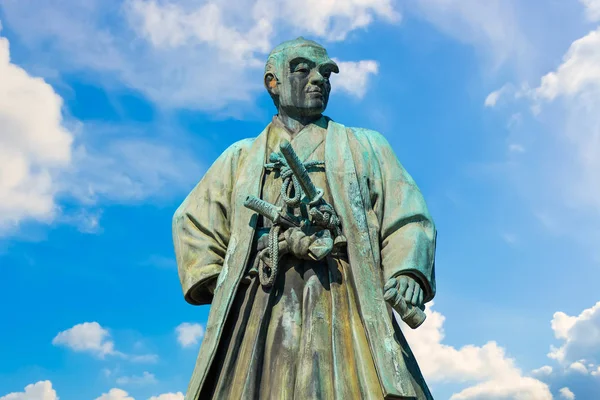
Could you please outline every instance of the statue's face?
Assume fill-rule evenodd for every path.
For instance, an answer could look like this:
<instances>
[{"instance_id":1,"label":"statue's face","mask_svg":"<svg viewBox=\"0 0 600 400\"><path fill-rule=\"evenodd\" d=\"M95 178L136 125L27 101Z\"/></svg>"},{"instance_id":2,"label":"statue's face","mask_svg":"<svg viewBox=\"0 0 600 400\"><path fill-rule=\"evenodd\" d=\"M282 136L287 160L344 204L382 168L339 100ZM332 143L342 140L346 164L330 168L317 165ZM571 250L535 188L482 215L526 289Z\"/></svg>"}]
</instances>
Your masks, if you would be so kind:
<instances>
[{"instance_id":1,"label":"statue's face","mask_svg":"<svg viewBox=\"0 0 600 400\"><path fill-rule=\"evenodd\" d=\"M304 46L290 49L286 51L283 69L280 73L278 88L279 105L288 115L305 117L316 116L324 112L327 106L331 87L329 79L332 72L337 72L337 66L328 56L324 49L314 46Z\"/></svg>"}]
</instances>

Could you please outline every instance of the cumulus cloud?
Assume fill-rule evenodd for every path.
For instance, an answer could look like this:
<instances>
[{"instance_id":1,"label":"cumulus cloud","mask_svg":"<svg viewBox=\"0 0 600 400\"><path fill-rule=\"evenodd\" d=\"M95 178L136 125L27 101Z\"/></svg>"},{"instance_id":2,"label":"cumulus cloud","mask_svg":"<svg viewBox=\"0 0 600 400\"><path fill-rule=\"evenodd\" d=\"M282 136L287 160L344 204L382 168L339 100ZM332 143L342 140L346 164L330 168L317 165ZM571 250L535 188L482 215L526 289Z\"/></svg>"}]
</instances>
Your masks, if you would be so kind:
<instances>
[{"instance_id":1,"label":"cumulus cloud","mask_svg":"<svg viewBox=\"0 0 600 400\"><path fill-rule=\"evenodd\" d=\"M204 326L200 324L194 323L189 323L185 322L176 327L177 339L182 347L189 347L195 345L197 345L204 335Z\"/></svg>"},{"instance_id":2,"label":"cumulus cloud","mask_svg":"<svg viewBox=\"0 0 600 400\"><path fill-rule=\"evenodd\" d=\"M151 400L184 400L184 395L181 391L176 393L170 393L162 394L158 396L153 396L148 399Z\"/></svg>"},{"instance_id":3,"label":"cumulus cloud","mask_svg":"<svg viewBox=\"0 0 600 400\"><path fill-rule=\"evenodd\" d=\"M559 391L561 398L569 400L575 400L575 396L573 392L568 388L566 387L564 387L559 390Z\"/></svg>"},{"instance_id":4,"label":"cumulus cloud","mask_svg":"<svg viewBox=\"0 0 600 400\"><path fill-rule=\"evenodd\" d=\"M110 338L110 333L96 322L85 322L74 326L57 334L51 343L57 346L65 346L77 352L87 352L103 359L106 355L113 355L117 353L114 348L114 343Z\"/></svg>"},{"instance_id":5,"label":"cumulus cloud","mask_svg":"<svg viewBox=\"0 0 600 400\"><path fill-rule=\"evenodd\" d=\"M362 60L357 62L347 61L341 61L336 59L335 60L339 67L341 73L332 75L332 90L340 89L358 98L363 98L368 89L371 77L371 75L377 75L379 71L379 64L373 60Z\"/></svg>"},{"instance_id":6,"label":"cumulus cloud","mask_svg":"<svg viewBox=\"0 0 600 400\"><path fill-rule=\"evenodd\" d=\"M577 316L570 316L562 312L556 312L553 317L552 324L552 328L556 338L562 340L563 344L558 347L552 347L548 356L561 362L576 366L573 369L587 372L587 368L581 362L582 358L594 364L600 363L600 301L592 307L584 310Z\"/></svg>"},{"instance_id":7,"label":"cumulus cloud","mask_svg":"<svg viewBox=\"0 0 600 400\"><path fill-rule=\"evenodd\" d=\"M88 353L94 356L102 359L108 356L117 356L132 362L151 363L158 361L158 356L153 354L126 354L116 350L109 331L96 322L85 322L74 326L57 334L52 341L52 345L66 347L74 351Z\"/></svg>"},{"instance_id":8,"label":"cumulus cloud","mask_svg":"<svg viewBox=\"0 0 600 400\"><path fill-rule=\"evenodd\" d=\"M129 394L125 391L121 389L116 388L112 388L108 393L104 393L99 397L94 400L135 400L134 398L129 396Z\"/></svg>"},{"instance_id":9,"label":"cumulus cloud","mask_svg":"<svg viewBox=\"0 0 600 400\"><path fill-rule=\"evenodd\" d=\"M8 39L0 36L0 115L0 235L13 230L22 220L33 219L51 221L56 215L55 195L56 189L54 185L57 173L70 165L72 157L72 146L73 136L63 123L62 110L63 100L43 79L29 75L25 70L11 63Z\"/></svg>"},{"instance_id":10,"label":"cumulus cloud","mask_svg":"<svg viewBox=\"0 0 600 400\"><path fill-rule=\"evenodd\" d=\"M549 375L553 372L553 368L550 366L545 365L537 369L532 370L532 375L541 376L545 376Z\"/></svg>"},{"instance_id":11,"label":"cumulus cloud","mask_svg":"<svg viewBox=\"0 0 600 400\"><path fill-rule=\"evenodd\" d=\"M0 400L60 400L56 392L53 388L51 382L46 380L47 381L40 381L34 384L27 385L24 390L24 392L18 392L10 393L4 396L0 397Z\"/></svg>"},{"instance_id":12,"label":"cumulus cloud","mask_svg":"<svg viewBox=\"0 0 600 400\"><path fill-rule=\"evenodd\" d=\"M11 27L36 54L51 52L52 67L62 70L92 70L142 92L161 106L189 107L212 111L234 104L247 104L258 93L263 90L261 76L267 52L277 43L294 36L305 35L328 41L343 40L350 32L367 27L376 20L392 23L399 20L399 15L393 8L391 0L339 0L324 2L317 0L300 3L289 0L220 0L204 3L189 1L149 0L127 0L119 6L98 0L84 2L51 0L40 3L33 0L6 0L2 7ZM34 6L37 11L33 16L30 11Z\"/></svg>"},{"instance_id":13,"label":"cumulus cloud","mask_svg":"<svg viewBox=\"0 0 600 400\"><path fill-rule=\"evenodd\" d=\"M505 350L492 341L481 346L467 345L458 349L442 343L444 336L443 326L445 318L442 314L431 309L432 302L426 308L427 318L423 325L416 330L412 330L408 328L403 330L418 361L421 370L428 381L435 382L452 382L456 383L477 382L476 384L461 391L452 396L452 400L482 399L528 399L551 400L552 396L546 384L534 378L526 376L515 366L514 360L506 356Z\"/></svg>"},{"instance_id":14,"label":"cumulus cloud","mask_svg":"<svg viewBox=\"0 0 600 400\"><path fill-rule=\"evenodd\" d=\"M588 372L589 372L587 368L583 363L578 361L571 364L569 367L570 370L583 374L588 374Z\"/></svg>"},{"instance_id":15,"label":"cumulus cloud","mask_svg":"<svg viewBox=\"0 0 600 400\"><path fill-rule=\"evenodd\" d=\"M567 96L569 97L582 94L589 91L597 91L600 87L600 27L585 36L573 42L563 58L563 62L556 70L549 73L542 77L540 86L536 90L536 94L543 99L552 100L559 96Z\"/></svg>"}]
</instances>

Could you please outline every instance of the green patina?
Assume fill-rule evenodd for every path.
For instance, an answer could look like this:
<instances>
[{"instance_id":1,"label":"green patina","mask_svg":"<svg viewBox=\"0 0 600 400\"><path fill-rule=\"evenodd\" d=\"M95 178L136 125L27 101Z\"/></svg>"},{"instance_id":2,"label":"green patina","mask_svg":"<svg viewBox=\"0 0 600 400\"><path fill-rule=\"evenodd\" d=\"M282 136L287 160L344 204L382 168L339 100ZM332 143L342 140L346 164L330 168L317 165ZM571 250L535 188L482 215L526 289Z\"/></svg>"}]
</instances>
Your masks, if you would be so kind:
<instances>
[{"instance_id":1,"label":"green patina","mask_svg":"<svg viewBox=\"0 0 600 400\"><path fill-rule=\"evenodd\" d=\"M177 262L185 299L193 305L211 304L206 331L185 400L212 399L432 399L414 356L391 310L395 309L412 328L423 322L422 305L435 296L435 227L418 187L396 157L387 140L378 132L360 128L347 128L324 116L331 88L329 77L339 69L320 44L300 38L279 44L268 56L263 81L277 108L277 114L259 136L232 144L215 162L177 210L172 223ZM283 161L288 151L294 153L296 169ZM270 280L260 278L258 271L273 273Z\"/></svg>"}]
</instances>

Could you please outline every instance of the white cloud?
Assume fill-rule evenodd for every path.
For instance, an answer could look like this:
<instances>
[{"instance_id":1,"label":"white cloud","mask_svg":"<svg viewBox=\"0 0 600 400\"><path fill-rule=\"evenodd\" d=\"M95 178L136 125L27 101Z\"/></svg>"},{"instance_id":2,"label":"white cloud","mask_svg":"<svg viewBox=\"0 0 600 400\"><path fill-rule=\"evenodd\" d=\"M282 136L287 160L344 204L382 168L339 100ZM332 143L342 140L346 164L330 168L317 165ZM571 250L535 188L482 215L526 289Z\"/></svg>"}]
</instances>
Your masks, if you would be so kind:
<instances>
[{"instance_id":1,"label":"white cloud","mask_svg":"<svg viewBox=\"0 0 600 400\"><path fill-rule=\"evenodd\" d=\"M533 378L521 376L517 374L512 376L508 375L498 379L488 381L463 390L459 393L453 395L450 400L529 400L533 399L540 400L552 400L552 396L546 384Z\"/></svg>"},{"instance_id":2,"label":"white cloud","mask_svg":"<svg viewBox=\"0 0 600 400\"><path fill-rule=\"evenodd\" d=\"M536 90L536 94L543 99L552 100L561 95L568 96L581 95L583 92L600 90L600 27L587 35L573 42L563 59L563 63L558 67L556 71L551 72L542 77L540 86Z\"/></svg>"},{"instance_id":3,"label":"white cloud","mask_svg":"<svg viewBox=\"0 0 600 400\"><path fill-rule=\"evenodd\" d=\"M128 354L115 350L115 346L109 331L96 322L85 322L74 326L64 331L58 333L52 341L53 345L66 347L77 352L84 352L89 353L99 358L103 358L107 356L116 356L132 362L147 363L154 363L158 361L158 356L154 354Z\"/></svg>"},{"instance_id":4,"label":"white cloud","mask_svg":"<svg viewBox=\"0 0 600 400\"><path fill-rule=\"evenodd\" d=\"M144 371L141 376L123 376L116 379L116 383L120 385L145 385L154 384L158 382L154 374Z\"/></svg>"},{"instance_id":5,"label":"white cloud","mask_svg":"<svg viewBox=\"0 0 600 400\"><path fill-rule=\"evenodd\" d=\"M11 63L8 40L0 36L0 115L0 235L17 227L21 221L31 219L51 221L56 213L54 181L58 172L70 165L72 156L71 151L73 136L63 124L62 111L63 100L43 79L31 76L23 69Z\"/></svg>"},{"instance_id":6,"label":"white cloud","mask_svg":"<svg viewBox=\"0 0 600 400\"><path fill-rule=\"evenodd\" d=\"M445 318L441 313L431 310L432 303L426 307L427 318L423 325L414 331L408 328L403 330L418 361L421 370L428 381L435 382L478 382L473 386L469 387L453 395L452 400L513 398L518 400L535 398L540 400L553 399L546 384L536 379L522 375L521 371L514 365L514 360L506 356L505 351L494 342L488 342L482 346L466 345L458 349L442 343L444 336L443 325Z\"/></svg>"},{"instance_id":7,"label":"white cloud","mask_svg":"<svg viewBox=\"0 0 600 400\"><path fill-rule=\"evenodd\" d=\"M379 71L379 64L373 60L364 60L355 62L349 61L340 61L336 59L335 60L339 67L341 73L332 75L331 81L333 90L339 89L348 93L358 98L363 98L369 87L371 75L377 75Z\"/></svg>"},{"instance_id":8,"label":"white cloud","mask_svg":"<svg viewBox=\"0 0 600 400\"><path fill-rule=\"evenodd\" d=\"M94 400L135 400L134 398L129 396L129 394L125 391L121 389L116 388L112 388L108 393L104 393L99 397Z\"/></svg>"},{"instance_id":9,"label":"white cloud","mask_svg":"<svg viewBox=\"0 0 600 400\"><path fill-rule=\"evenodd\" d=\"M532 375L542 376L546 376L552 374L553 370L554 369L550 366L545 365L537 369L532 370Z\"/></svg>"},{"instance_id":10,"label":"white cloud","mask_svg":"<svg viewBox=\"0 0 600 400\"><path fill-rule=\"evenodd\" d=\"M148 399L151 400L184 400L184 394L180 392L176 392L178 393L170 393L162 394L158 396L153 396Z\"/></svg>"},{"instance_id":11,"label":"white cloud","mask_svg":"<svg viewBox=\"0 0 600 400\"><path fill-rule=\"evenodd\" d=\"M189 323L185 322L176 327L177 339L182 347L187 347L192 346L198 344L199 340L204 336L204 326L200 324L194 323Z\"/></svg>"},{"instance_id":12,"label":"white cloud","mask_svg":"<svg viewBox=\"0 0 600 400\"><path fill-rule=\"evenodd\" d=\"M52 383L49 381L39 381L38 383L32 384L26 386L24 392L15 393L17 392L8 394L4 396L0 397L0 400L60 400L56 392L52 387Z\"/></svg>"},{"instance_id":13,"label":"white cloud","mask_svg":"<svg viewBox=\"0 0 600 400\"><path fill-rule=\"evenodd\" d=\"M569 369L582 374L588 374L588 370L586 366L581 362L578 361L573 363L569 366Z\"/></svg>"},{"instance_id":14,"label":"white cloud","mask_svg":"<svg viewBox=\"0 0 600 400\"><path fill-rule=\"evenodd\" d=\"M570 316L562 312L556 312L553 317L552 325L556 338L564 341L560 347L552 347L548 356L563 363L574 363L579 362L580 366L574 367L580 371L587 368L580 361L584 359L597 365L600 361L600 301L593 306L593 307L586 309L576 317Z\"/></svg>"},{"instance_id":15,"label":"white cloud","mask_svg":"<svg viewBox=\"0 0 600 400\"><path fill-rule=\"evenodd\" d=\"M587 18L591 21L599 21L600 19L600 1L598 0L580 0L580 2L584 5L586 12Z\"/></svg>"},{"instance_id":16,"label":"white cloud","mask_svg":"<svg viewBox=\"0 0 600 400\"><path fill-rule=\"evenodd\" d=\"M117 79L126 85L142 92L161 106L189 107L212 111L234 105L247 107L256 94L264 90L261 77L267 52L280 41L300 35L309 35L320 40L342 40L352 31L366 27L377 20L395 23L400 15L394 11L391 0L339 0L323 2L316 0L300 3L289 0L219 0L199 4L193 1L145 0L126 0L118 10L116 3L107 6L105 1L93 0L84 2L51 0L40 3L33 0L6 0L2 7L11 27L37 55L52 54L48 59L54 68L61 70L93 70L111 80ZM31 14L32 7L37 10L36 15Z\"/></svg>"},{"instance_id":17,"label":"white cloud","mask_svg":"<svg viewBox=\"0 0 600 400\"><path fill-rule=\"evenodd\" d=\"M103 359L107 355L112 355L117 354L114 348L114 343L110 338L110 333L96 322L85 322L74 326L71 328L61 332L53 339L52 344L65 346L77 352L88 352Z\"/></svg>"},{"instance_id":18,"label":"white cloud","mask_svg":"<svg viewBox=\"0 0 600 400\"><path fill-rule=\"evenodd\" d=\"M490 93L486 98L484 104L487 107L494 107L496 104L501 94L501 89L500 89Z\"/></svg>"},{"instance_id":19,"label":"white cloud","mask_svg":"<svg viewBox=\"0 0 600 400\"><path fill-rule=\"evenodd\" d=\"M569 400L575 400L575 396L573 392L568 388L566 387L564 387L559 390L561 397L561 398Z\"/></svg>"}]
</instances>

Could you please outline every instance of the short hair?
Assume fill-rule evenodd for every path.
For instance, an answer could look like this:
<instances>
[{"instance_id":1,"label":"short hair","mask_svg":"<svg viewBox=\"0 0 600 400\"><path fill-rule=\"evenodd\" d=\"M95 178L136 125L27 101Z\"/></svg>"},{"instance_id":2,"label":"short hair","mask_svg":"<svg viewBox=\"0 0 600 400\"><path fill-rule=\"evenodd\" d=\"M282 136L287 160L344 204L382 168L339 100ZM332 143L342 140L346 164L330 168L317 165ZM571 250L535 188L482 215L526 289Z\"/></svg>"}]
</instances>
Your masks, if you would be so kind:
<instances>
[{"instance_id":1,"label":"short hair","mask_svg":"<svg viewBox=\"0 0 600 400\"><path fill-rule=\"evenodd\" d=\"M276 46L270 53L266 62L264 76L269 73L277 76L284 66L285 56L288 51L294 48L303 47L315 47L323 49L327 53L325 47L314 41L305 39L305 38L301 36L295 39L286 41ZM271 95L276 107L279 106L277 98Z\"/></svg>"}]
</instances>

